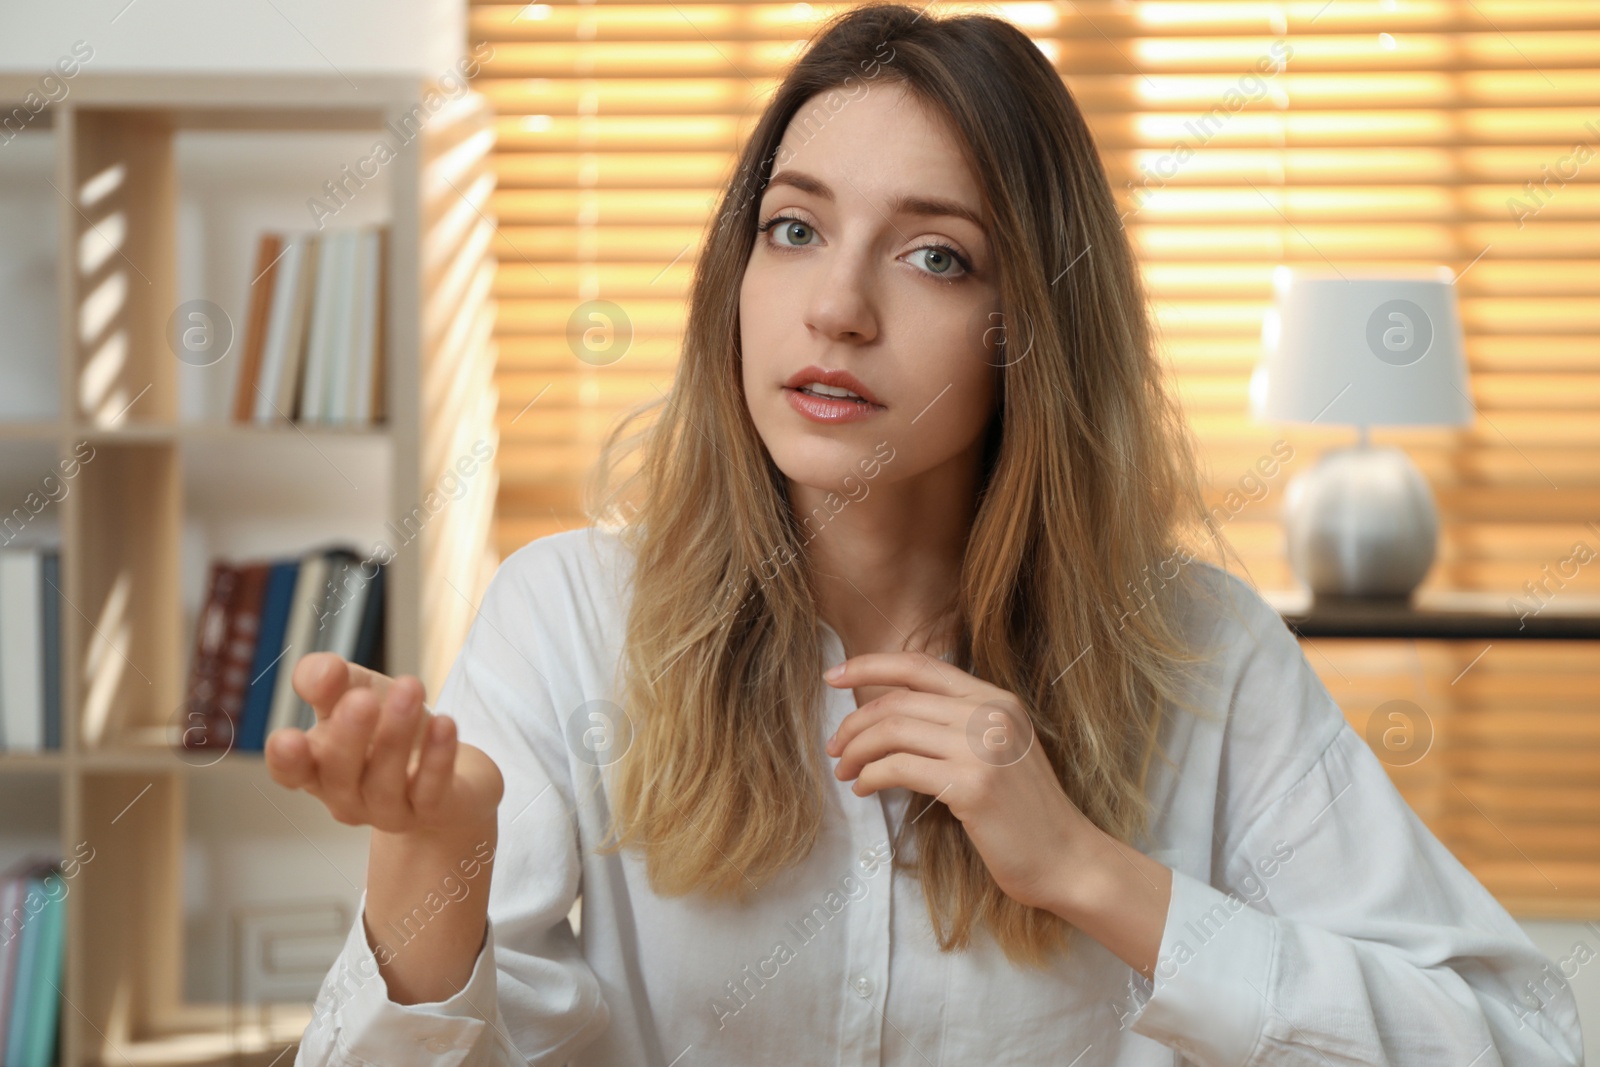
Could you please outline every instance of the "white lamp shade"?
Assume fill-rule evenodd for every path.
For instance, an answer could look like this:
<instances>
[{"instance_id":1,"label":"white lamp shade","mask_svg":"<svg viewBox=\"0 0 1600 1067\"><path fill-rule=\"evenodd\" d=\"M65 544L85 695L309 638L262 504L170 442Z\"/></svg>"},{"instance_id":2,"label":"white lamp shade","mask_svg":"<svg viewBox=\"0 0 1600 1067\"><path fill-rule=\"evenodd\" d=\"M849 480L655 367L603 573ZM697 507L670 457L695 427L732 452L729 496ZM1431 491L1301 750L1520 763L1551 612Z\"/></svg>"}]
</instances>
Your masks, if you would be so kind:
<instances>
[{"instance_id":1,"label":"white lamp shade","mask_svg":"<svg viewBox=\"0 0 1600 1067\"><path fill-rule=\"evenodd\" d=\"M1263 327L1263 361L1252 384L1252 406L1258 418L1276 421L1371 426L1468 425L1473 417L1455 289L1448 269L1429 277L1328 276L1280 267L1275 275L1276 303Z\"/></svg>"}]
</instances>

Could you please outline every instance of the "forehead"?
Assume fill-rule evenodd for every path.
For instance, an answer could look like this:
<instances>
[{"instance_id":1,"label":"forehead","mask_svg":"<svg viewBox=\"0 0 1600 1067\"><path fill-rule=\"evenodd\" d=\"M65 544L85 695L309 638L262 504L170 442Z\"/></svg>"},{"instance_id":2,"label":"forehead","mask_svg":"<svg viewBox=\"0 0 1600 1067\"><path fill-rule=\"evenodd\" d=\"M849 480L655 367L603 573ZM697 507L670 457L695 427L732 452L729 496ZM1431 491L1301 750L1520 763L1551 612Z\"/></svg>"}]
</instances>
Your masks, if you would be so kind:
<instances>
[{"instance_id":1,"label":"forehead","mask_svg":"<svg viewBox=\"0 0 1600 1067\"><path fill-rule=\"evenodd\" d=\"M788 125L773 163L772 174L791 169L818 176L834 190L855 191L878 198L906 193L953 200L967 204L981 215L984 199L979 182L968 164L966 147L947 117L898 84L859 82L853 85L817 94L801 106Z\"/></svg>"}]
</instances>

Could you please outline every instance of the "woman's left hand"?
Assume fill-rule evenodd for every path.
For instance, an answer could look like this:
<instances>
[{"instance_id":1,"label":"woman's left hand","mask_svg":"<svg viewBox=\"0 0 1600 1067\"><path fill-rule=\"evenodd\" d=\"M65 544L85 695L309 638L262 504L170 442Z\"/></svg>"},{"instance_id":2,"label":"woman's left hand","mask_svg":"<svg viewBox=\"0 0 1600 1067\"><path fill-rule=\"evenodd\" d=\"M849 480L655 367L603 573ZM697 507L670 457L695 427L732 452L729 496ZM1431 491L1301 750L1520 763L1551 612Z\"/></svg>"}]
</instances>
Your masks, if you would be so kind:
<instances>
[{"instance_id":1,"label":"woman's left hand","mask_svg":"<svg viewBox=\"0 0 1600 1067\"><path fill-rule=\"evenodd\" d=\"M1027 710L1015 695L921 652L866 653L845 660L843 674L824 679L834 687L904 686L868 702L847 715L827 745L827 753L838 758L835 774L841 780L855 779L852 791L864 797L887 787L903 787L937 798L960 820L1002 892L1025 904L1059 912L1074 857L1098 830L1064 792L1042 747L1037 744Z\"/></svg>"}]
</instances>

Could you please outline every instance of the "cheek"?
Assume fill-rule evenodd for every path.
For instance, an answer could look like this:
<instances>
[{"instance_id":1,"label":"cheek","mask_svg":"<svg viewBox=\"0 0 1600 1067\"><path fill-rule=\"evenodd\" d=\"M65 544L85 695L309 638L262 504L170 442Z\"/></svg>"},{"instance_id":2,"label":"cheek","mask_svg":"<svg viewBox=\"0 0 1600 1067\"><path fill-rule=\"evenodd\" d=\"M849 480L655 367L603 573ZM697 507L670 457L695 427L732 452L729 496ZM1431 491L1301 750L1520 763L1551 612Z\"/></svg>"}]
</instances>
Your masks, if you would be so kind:
<instances>
[{"instance_id":1,"label":"cheek","mask_svg":"<svg viewBox=\"0 0 1600 1067\"><path fill-rule=\"evenodd\" d=\"M963 426L985 421L994 399L999 364L1006 359L1007 341L1000 316L985 304L979 307L951 308L949 313L920 316L918 343L910 347L921 373L934 385L934 394L948 385L949 389L938 402L938 406L951 408L942 421L950 422L958 409L962 412L959 421Z\"/></svg>"},{"instance_id":2,"label":"cheek","mask_svg":"<svg viewBox=\"0 0 1600 1067\"><path fill-rule=\"evenodd\" d=\"M739 307L739 336L742 372L747 386L757 371L762 370L771 359L770 344L766 343L770 312L754 291L747 285L741 292Z\"/></svg>"},{"instance_id":3,"label":"cheek","mask_svg":"<svg viewBox=\"0 0 1600 1067\"><path fill-rule=\"evenodd\" d=\"M983 432L993 415L997 370L989 364L999 358L983 349L983 316L970 308L926 303L899 323L902 343L895 346L893 380L904 400L894 420L894 445L905 457L893 464L902 476L941 462L968 448Z\"/></svg>"}]
</instances>

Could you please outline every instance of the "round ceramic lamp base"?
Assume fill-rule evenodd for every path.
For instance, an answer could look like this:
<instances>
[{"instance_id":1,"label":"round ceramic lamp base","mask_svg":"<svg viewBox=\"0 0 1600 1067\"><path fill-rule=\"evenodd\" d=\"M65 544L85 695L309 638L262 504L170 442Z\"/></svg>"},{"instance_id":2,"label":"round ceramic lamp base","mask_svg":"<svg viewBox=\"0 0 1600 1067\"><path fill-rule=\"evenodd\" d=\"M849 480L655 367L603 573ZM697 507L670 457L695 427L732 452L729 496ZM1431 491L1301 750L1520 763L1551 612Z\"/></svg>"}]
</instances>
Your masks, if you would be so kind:
<instances>
[{"instance_id":1,"label":"round ceramic lamp base","mask_svg":"<svg viewBox=\"0 0 1600 1067\"><path fill-rule=\"evenodd\" d=\"M1408 597L1428 572L1436 552L1438 514L1427 482L1403 450L1385 446L1359 446L1327 452L1312 468L1296 476L1287 487L1283 515L1289 561L1294 574L1318 597Z\"/></svg>"}]
</instances>

